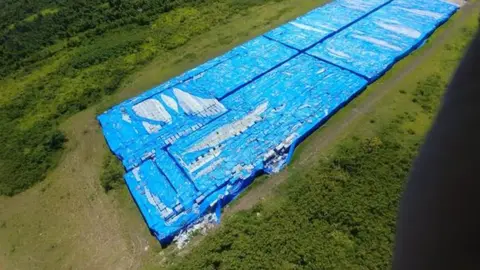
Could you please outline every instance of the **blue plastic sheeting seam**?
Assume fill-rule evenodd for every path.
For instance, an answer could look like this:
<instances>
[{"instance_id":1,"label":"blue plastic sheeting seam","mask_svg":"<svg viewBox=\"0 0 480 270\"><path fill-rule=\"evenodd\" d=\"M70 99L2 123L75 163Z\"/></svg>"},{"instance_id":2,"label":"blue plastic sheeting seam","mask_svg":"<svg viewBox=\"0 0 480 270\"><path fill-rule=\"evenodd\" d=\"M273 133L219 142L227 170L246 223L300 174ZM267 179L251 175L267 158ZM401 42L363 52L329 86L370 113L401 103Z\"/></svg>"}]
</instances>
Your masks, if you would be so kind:
<instances>
[{"instance_id":1,"label":"blue plastic sheeting seam","mask_svg":"<svg viewBox=\"0 0 480 270\"><path fill-rule=\"evenodd\" d=\"M362 20L341 32L313 47L307 53L366 77L372 82L382 75L398 61L420 46L433 31L447 20L457 10L457 6L438 0L420 0L416 1L404 0L394 0L377 11L368 15Z\"/></svg>"},{"instance_id":2,"label":"blue plastic sheeting seam","mask_svg":"<svg viewBox=\"0 0 480 270\"><path fill-rule=\"evenodd\" d=\"M298 51L291 49L262 37L259 37L248 42L217 58L212 60L201 66L209 68L198 68L184 74L194 74L194 76L181 75L179 80L175 78L167 82L167 86L159 86L138 98L133 98L114 107L98 117L108 143L111 149L122 161L126 169L130 170L155 155L154 149L158 147L164 147L172 144L181 137L185 136L197 130L228 111L218 100L227 96L297 55Z\"/></svg>"},{"instance_id":3,"label":"blue plastic sheeting seam","mask_svg":"<svg viewBox=\"0 0 480 270\"><path fill-rule=\"evenodd\" d=\"M317 44L352 25L391 2L393 0L373 0L369 1L359 0L337 0L319 8L315 9L304 15L264 34L265 37L280 43L284 45L298 50L304 52L313 47Z\"/></svg>"}]
</instances>

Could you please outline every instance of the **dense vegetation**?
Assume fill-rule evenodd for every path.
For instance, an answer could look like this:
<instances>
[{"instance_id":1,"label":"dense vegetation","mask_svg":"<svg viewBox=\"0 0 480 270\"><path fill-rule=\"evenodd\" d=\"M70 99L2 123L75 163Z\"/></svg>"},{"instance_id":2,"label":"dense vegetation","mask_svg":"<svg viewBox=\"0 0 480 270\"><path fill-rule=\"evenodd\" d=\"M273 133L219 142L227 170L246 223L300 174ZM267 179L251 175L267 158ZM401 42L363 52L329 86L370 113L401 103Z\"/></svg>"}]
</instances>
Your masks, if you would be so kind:
<instances>
[{"instance_id":1,"label":"dense vegetation","mask_svg":"<svg viewBox=\"0 0 480 270\"><path fill-rule=\"evenodd\" d=\"M131 24L136 25L148 25L160 14L189 3L198 3L203 1L188 0L126 1L119 0L57 1L47 1L36 3L24 1L5 3L1 6L3 12L2 21L0 27L4 31L0 43L2 53L0 57L0 74L5 75L21 67L43 59L52 53L48 51L40 51L46 46L55 44L60 39L67 39L67 46L76 46L93 37L100 36L109 30ZM125 44L114 50L113 54L123 51L124 47L135 46L135 40L132 44ZM106 59L111 52L107 52ZM101 51L95 53L102 55Z\"/></svg>"},{"instance_id":2,"label":"dense vegetation","mask_svg":"<svg viewBox=\"0 0 480 270\"><path fill-rule=\"evenodd\" d=\"M103 163L103 168L102 173L100 177L100 181L103 188L107 192L117 187L123 183L123 178L124 170L122 165L120 161L114 155L109 152L105 156Z\"/></svg>"},{"instance_id":3,"label":"dense vegetation","mask_svg":"<svg viewBox=\"0 0 480 270\"><path fill-rule=\"evenodd\" d=\"M397 115L394 120L384 125L373 135L351 138L344 141L328 159L319 161L304 171L294 171L280 191L279 197L258 205L254 209L236 214L227 220L219 230L202 241L189 256L181 259L175 267L179 269L294 269L298 268L315 269L390 269L397 209L400 195L413 159L423 137L410 127L418 124L419 118L432 116L439 103L439 97L446 86L439 75L433 74L418 84L410 100L420 109Z\"/></svg>"},{"instance_id":4,"label":"dense vegetation","mask_svg":"<svg viewBox=\"0 0 480 270\"><path fill-rule=\"evenodd\" d=\"M137 0L133 1L121 0L62 0L18 1L9 0L0 2L0 81L0 140L4 143L0 156L0 195L12 195L22 191L43 178L48 169L55 165L66 139L58 127L62 120L113 93L126 76L155 57L184 44L201 33L226 22L233 16L254 5L258 5L270 0Z\"/></svg>"}]
</instances>

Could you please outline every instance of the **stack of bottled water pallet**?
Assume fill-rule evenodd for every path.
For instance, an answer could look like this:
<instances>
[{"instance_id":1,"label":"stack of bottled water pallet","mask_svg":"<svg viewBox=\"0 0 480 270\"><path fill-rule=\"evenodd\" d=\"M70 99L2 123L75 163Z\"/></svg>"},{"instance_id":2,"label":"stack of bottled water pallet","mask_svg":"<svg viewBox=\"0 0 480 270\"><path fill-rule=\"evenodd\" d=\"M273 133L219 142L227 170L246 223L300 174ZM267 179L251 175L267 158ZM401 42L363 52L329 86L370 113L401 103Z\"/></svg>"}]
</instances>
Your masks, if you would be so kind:
<instances>
[{"instance_id":1,"label":"stack of bottled water pallet","mask_svg":"<svg viewBox=\"0 0 480 270\"><path fill-rule=\"evenodd\" d=\"M459 8L455 5L439 0L337 0L310 12L160 85L138 96L113 107L98 117L110 149L123 163L126 169L125 180L130 191L152 233L164 244L169 243L175 235L197 222L207 213L216 211L236 197L260 173L275 173L288 163L295 146L395 63L421 45L429 35Z\"/></svg>"}]
</instances>

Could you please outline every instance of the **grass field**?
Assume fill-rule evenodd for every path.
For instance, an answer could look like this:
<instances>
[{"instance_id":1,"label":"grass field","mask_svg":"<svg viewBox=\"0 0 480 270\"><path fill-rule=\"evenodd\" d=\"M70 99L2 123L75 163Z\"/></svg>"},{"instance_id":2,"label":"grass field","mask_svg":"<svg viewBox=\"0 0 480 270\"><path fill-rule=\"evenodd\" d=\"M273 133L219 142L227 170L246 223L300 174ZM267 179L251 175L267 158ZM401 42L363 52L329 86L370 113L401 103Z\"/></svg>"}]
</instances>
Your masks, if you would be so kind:
<instances>
[{"instance_id":1,"label":"grass field","mask_svg":"<svg viewBox=\"0 0 480 270\"><path fill-rule=\"evenodd\" d=\"M99 181L103 159L107 151L101 132L95 120L95 115L111 105L141 92L180 72L223 52L237 44L259 34L320 4L318 1L304 1L300 4L294 0L269 4L250 9L243 14L236 15L229 23L216 28L155 60L126 81L121 90L98 105L83 111L64 121L61 126L70 140L57 168L49 173L46 180L26 191L13 197L0 197L0 264L7 269L122 269L158 268L185 260L185 268L194 266L193 262L202 262L202 250L208 250L223 234L225 229L241 219L245 222L255 217L258 209L239 213L235 210L228 210L220 230L213 232L205 239L197 239L190 247L179 254L171 248L163 250L149 233L126 189L121 188L105 195ZM286 188L295 180L293 176L309 169L320 160L328 159L346 139L355 136L362 140L375 136L389 123L405 112L415 114L415 121L402 122L401 128L420 140L430 124L433 114L417 104L423 102L434 107L438 100L435 96L424 101L413 102L418 83L433 74L439 76L443 84L447 82L459 60L465 47L478 25L478 7L472 11L462 10L433 36L430 42L421 49L398 64L379 81L369 88L358 98L332 118L326 126L311 136L297 149L294 161L285 172L272 177L264 178L230 208L243 204L250 194L259 194L258 199L270 195L266 201L262 215L268 215L268 207L274 208L281 203ZM272 183L278 182L285 178L279 193L271 191ZM248 209L253 205L245 204L239 209ZM396 211L394 205L388 210ZM449 30L447 36L442 35Z\"/></svg>"}]
</instances>

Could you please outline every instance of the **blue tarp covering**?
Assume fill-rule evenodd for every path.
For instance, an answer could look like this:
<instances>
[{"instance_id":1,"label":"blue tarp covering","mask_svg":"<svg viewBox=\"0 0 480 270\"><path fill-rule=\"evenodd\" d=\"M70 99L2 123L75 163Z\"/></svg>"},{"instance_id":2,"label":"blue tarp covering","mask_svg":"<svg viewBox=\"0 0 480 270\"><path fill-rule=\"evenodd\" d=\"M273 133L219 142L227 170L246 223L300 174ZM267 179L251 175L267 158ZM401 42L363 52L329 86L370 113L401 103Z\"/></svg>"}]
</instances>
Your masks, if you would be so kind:
<instances>
[{"instance_id":1,"label":"blue tarp covering","mask_svg":"<svg viewBox=\"0 0 480 270\"><path fill-rule=\"evenodd\" d=\"M305 55L301 55L290 61L221 101L230 111L212 122L204 128L181 139L167 149L179 164L183 164L187 174L201 190L213 190L230 182L232 184L242 179L249 178L255 170L263 170L269 159L284 153L295 140L311 128L311 124L320 122L339 106L353 95L365 87L368 82L351 73Z\"/></svg>"},{"instance_id":2,"label":"blue tarp covering","mask_svg":"<svg viewBox=\"0 0 480 270\"><path fill-rule=\"evenodd\" d=\"M263 35L271 39L300 50L303 50L334 34L360 19L389 2L392 0L338 0L313 10L305 15L272 30Z\"/></svg>"},{"instance_id":3,"label":"blue tarp covering","mask_svg":"<svg viewBox=\"0 0 480 270\"><path fill-rule=\"evenodd\" d=\"M314 128L348 100L367 85L367 81L351 73L307 55L301 55L289 61L220 101L228 111L197 131L178 139L173 145L165 147L158 146L151 157L126 175L127 183L142 213L147 213L145 218L152 232L161 239L167 238L173 232L194 221L206 209L210 208L212 203L230 196L236 196L258 171L276 171L284 164L290 146Z\"/></svg>"},{"instance_id":4,"label":"blue tarp covering","mask_svg":"<svg viewBox=\"0 0 480 270\"><path fill-rule=\"evenodd\" d=\"M207 63L141 95L116 106L98 117L110 148L123 162L124 166L129 170L139 165L154 154L153 149L171 144L179 138L193 132L227 111L216 99L229 95L233 91L289 59L299 52L262 37L258 37Z\"/></svg>"},{"instance_id":5,"label":"blue tarp covering","mask_svg":"<svg viewBox=\"0 0 480 270\"><path fill-rule=\"evenodd\" d=\"M395 0L336 35L322 42L308 51L308 53L362 75L372 81L378 78L395 63L415 49L440 25L444 22L456 11L457 7L444 1L434 0Z\"/></svg>"},{"instance_id":6,"label":"blue tarp covering","mask_svg":"<svg viewBox=\"0 0 480 270\"><path fill-rule=\"evenodd\" d=\"M122 161L127 171L125 178L128 187L152 233L163 243L169 243L177 233L194 223L207 212L214 212L237 196L260 172L273 173L281 169L290 160L294 147L400 58L421 44L430 33L456 10L455 6L437 0L408 2L403 0L383 1L339 0L314 11L294 21L297 25L290 23L267 34L268 38L258 37L212 60L138 96L115 106L98 117L109 147ZM324 35L311 35L304 31L312 31L309 27L330 30ZM307 54L302 50L320 41Z\"/></svg>"}]
</instances>

